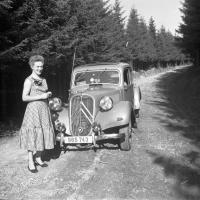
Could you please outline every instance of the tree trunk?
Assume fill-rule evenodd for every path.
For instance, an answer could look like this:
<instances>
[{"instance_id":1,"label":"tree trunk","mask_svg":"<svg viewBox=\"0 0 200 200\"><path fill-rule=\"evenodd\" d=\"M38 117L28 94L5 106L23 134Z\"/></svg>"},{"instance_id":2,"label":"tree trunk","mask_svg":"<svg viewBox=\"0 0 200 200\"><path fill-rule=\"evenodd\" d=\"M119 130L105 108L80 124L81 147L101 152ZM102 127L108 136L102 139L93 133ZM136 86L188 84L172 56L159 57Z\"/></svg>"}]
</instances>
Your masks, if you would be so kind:
<instances>
[{"instance_id":1,"label":"tree trunk","mask_svg":"<svg viewBox=\"0 0 200 200\"><path fill-rule=\"evenodd\" d=\"M5 119L7 116L7 93L5 81L5 76L3 71L1 74L1 87L0 94L1 92L0 96L1 100L0 101L1 102L0 107L0 111L1 119L4 120L5 120Z\"/></svg>"},{"instance_id":2,"label":"tree trunk","mask_svg":"<svg viewBox=\"0 0 200 200\"><path fill-rule=\"evenodd\" d=\"M195 53L196 53L195 60L195 66L198 67L199 67L200 63L200 49L197 49Z\"/></svg>"}]
</instances>

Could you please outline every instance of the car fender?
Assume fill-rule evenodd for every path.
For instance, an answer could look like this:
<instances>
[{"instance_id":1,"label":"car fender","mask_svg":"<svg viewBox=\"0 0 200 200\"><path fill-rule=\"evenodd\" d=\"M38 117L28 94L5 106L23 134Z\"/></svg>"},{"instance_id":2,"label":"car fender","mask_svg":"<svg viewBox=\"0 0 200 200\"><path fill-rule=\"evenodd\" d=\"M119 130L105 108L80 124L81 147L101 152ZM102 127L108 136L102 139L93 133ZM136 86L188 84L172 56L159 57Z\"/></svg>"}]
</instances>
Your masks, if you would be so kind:
<instances>
[{"instance_id":1,"label":"car fender","mask_svg":"<svg viewBox=\"0 0 200 200\"><path fill-rule=\"evenodd\" d=\"M135 86L133 87L134 99L134 109L140 109L140 105L141 95L141 91L139 86Z\"/></svg>"},{"instance_id":2,"label":"car fender","mask_svg":"<svg viewBox=\"0 0 200 200\"><path fill-rule=\"evenodd\" d=\"M102 111L98 111L97 116L96 114L95 122L99 124L100 124L102 130L103 130L114 127L125 125L129 123L131 115L132 107L131 103L128 101L120 101L119 103L115 104L111 110L103 112Z\"/></svg>"}]
</instances>

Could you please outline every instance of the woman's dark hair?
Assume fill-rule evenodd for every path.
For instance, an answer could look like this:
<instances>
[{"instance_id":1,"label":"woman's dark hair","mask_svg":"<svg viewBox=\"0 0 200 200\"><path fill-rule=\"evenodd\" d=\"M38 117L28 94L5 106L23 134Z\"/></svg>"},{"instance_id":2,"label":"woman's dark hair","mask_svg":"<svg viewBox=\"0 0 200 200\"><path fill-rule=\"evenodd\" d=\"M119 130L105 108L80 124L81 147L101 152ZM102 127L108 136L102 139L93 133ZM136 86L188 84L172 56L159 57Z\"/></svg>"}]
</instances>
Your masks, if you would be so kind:
<instances>
[{"instance_id":1,"label":"woman's dark hair","mask_svg":"<svg viewBox=\"0 0 200 200\"><path fill-rule=\"evenodd\" d=\"M44 57L40 55L34 55L35 56L31 56L29 59L29 64L31 68L35 62L40 61L44 64Z\"/></svg>"}]
</instances>

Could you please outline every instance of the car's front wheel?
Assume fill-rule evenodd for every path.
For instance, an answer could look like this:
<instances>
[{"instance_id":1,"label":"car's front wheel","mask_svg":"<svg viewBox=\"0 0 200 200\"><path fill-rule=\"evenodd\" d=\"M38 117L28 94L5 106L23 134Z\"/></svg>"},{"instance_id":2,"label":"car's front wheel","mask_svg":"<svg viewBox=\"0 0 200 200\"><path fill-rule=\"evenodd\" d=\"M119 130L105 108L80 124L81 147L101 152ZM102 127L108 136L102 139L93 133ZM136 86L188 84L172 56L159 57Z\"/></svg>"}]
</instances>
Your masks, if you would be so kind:
<instances>
[{"instance_id":1,"label":"car's front wheel","mask_svg":"<svg viewBox=\"0 0 200 200\"><path fill-rule=\"evenodd\" d=\"M119 134L123 134L124 132L125 136L125 137L121 139L120 138L120 142L119 145L121 150L125 151L129 151L131 148L131 132L132 134L131 127L132 129L131 124L131 120L128 125L124 126L119 129Z\"/></svg>"}]
</instances>

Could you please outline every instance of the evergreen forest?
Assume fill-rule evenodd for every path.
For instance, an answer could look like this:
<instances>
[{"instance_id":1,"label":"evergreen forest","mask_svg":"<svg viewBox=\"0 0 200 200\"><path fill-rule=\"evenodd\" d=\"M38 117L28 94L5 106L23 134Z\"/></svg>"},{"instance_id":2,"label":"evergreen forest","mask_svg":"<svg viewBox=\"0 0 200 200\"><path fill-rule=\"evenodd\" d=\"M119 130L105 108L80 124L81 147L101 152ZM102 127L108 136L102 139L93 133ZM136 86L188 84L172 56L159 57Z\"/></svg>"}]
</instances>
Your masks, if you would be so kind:
<instances>
[{"instance_id":1,"label":"evergreen forest","mask_svg":"<svg viewBox=\"0 0 200 200\"><path fill-rule=\"evenodd\" d=\"M147 70L154 67L162 67L179 65L191 59L197 62L199 53L199 16L200 4L198 0L185 0L182 10L183 16L183 22L178 29L179 37L175 36L163 26L158 30L155 22L152 16L147 23L139 14L136 8L132 8L128 19L123 18L123 9L120 4L120 0L115 0L114 6L107 0L2 0L0 2L0 74L1 78L0 91L0 103L1 121L13 117L19 119L23 116L25 105L21 100L21 96L24 80L31 72L28 64L28 60L31 55L39 54L45 56L45 70L44 75L53 94L63 99L67 99L71 72L72 68L86 63L107 62L126 62L131 64L134 70Z\"/></svg>"}]
</instances>

